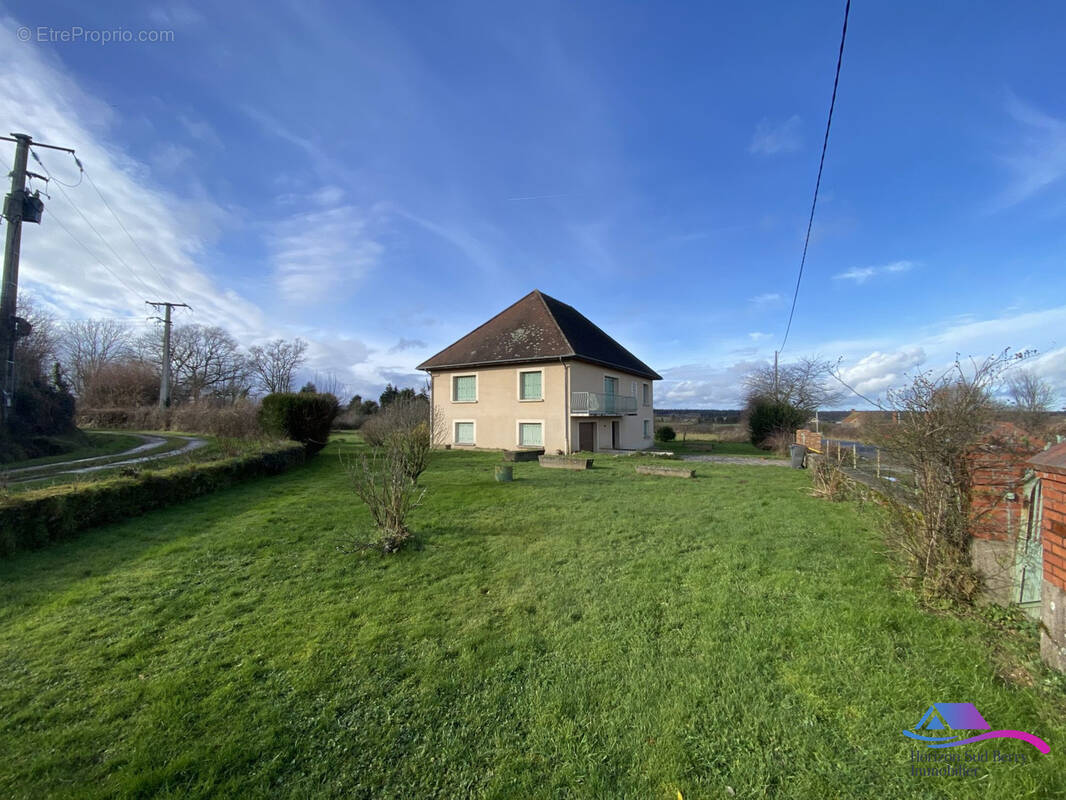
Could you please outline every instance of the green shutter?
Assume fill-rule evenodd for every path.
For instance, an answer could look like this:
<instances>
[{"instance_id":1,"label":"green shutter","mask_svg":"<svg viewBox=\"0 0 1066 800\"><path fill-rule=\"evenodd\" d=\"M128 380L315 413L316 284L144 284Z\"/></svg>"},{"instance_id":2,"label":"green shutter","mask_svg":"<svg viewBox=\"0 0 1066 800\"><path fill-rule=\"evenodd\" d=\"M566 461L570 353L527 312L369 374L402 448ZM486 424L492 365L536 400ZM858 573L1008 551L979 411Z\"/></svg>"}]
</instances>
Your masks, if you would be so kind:
<instances>
[{"instance_id":1,"label":"green shutter","mask_svg":"<svg viewBox=\"0 0 1066 800\"><path fill-rule=\"evenodd\" d=\"M542 427L542 423L519 423L519 442L521 446L543 446Z\"/></svg>"},{"instance_id":2,"label":"green shutter","mask_svg":"<svg viewBox=\"0 0 1066 800\"><path fill-rule=\"evenodd\" d=\"M455 422L455 442L458 444L474 444L474 422Z\"/></svg>"},{"instance_id":3,"label":"green shutter","mask_svg":"<svg viewBox=\"0 0 1066 800\"><path fill-rule=\"evenodd\" d=\"M459 402L471 402L476 400L476 376L457 376L453 378L453 400Z\"/></svg>"},{"instance_id":4,"label":"green shutter","mask_svg":"<svg viewBox=\"0 0 1066 800\"><path fill-rule=\"evenodd\" d=\"M539 370L534 372L524 372L520 373L520 399L525 400L537 400L542 399L542 374Z\"/></svg>"}]
</instances>

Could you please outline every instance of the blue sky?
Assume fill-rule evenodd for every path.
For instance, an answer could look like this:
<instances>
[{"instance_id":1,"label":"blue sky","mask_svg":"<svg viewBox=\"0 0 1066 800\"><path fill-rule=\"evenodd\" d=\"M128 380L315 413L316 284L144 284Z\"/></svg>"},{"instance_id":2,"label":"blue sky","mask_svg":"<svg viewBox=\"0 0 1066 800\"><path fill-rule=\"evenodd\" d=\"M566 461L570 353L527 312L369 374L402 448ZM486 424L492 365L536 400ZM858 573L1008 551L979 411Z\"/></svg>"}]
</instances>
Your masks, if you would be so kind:
<instances>
[{"instance_id":1,"label":"blue sky","mask_svg":"<svg viewBox=\"0 0 1066 800\"><path fill-rule=\"evenodd\" d=\"M312 342L310 372L333 372L354 391L376 394L387 380L416 385L415 365L534 288L571 303L664 375L657 406L735 407L743 373L771 358L783 334L805 231L839 41L843 3L294 3L0 5L0 116L8 129L74 148L168 284L142 258L86 183L66 193L122 257L122 264L54 187L43 225L24 234L23 286L61 318L100 316L143 319L147 291L192 304L183 319L226 326L247 345L278 335ZM785 359L812 354L841 362L841 369L864 393L878 395L909 371L1010 348L1039 350L1031 366L1054 382L1066 402L1066 278L1066 100L1062 93L1066 7L1057 4L891 3L856 2L852 13L837 108L804 282ZM72 28L174 31L171 43L40 42L41 28ZM41 151L51 172L70 183L77 174L68 156ZM126 288L103 269L101 260L125 277Z\"/></svg>"}]
</instances>

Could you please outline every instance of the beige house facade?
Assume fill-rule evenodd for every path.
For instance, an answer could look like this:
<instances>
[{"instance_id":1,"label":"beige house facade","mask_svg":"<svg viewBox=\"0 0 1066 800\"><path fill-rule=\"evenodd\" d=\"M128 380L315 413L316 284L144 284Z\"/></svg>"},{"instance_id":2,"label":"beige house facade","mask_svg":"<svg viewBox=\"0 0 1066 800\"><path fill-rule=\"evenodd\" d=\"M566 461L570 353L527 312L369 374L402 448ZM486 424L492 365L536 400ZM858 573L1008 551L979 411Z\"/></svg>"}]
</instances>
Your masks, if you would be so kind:
<instances>
[{"instance_id":1,"label":"beige house facade","mask_svg":"<svg viewBox=\"0 0 1066 800\"><path fill-rule=\"evenodd\" d=\"M546 453L646 449L654 445L654 382L659 376L573 308L535 291L420 366L429 372L434 414L447 446L454 448L503 449L543 449Z\"/></svg>"}]
</instances>

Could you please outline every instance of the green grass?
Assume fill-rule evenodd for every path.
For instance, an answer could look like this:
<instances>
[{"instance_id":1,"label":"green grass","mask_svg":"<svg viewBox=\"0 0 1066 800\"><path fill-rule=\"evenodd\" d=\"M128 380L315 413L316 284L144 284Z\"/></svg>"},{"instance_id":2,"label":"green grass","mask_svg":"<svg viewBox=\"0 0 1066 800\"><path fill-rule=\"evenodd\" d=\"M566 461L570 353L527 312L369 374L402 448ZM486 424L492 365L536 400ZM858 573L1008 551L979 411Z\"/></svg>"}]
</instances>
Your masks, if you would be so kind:
<instances>
[{"instance_id":1,"label":"green grass","mask_svg":"<svg viewBox=\"0 0 1066 800\"><path fill-rule=\"evenodd\" d=\"M721 441L704 436L689 434L683 442L680 436L672 442L655 442L655 449L669 450L679 455L695 454L700 455L709 455L742 456L774 459L783 458L779 454L757 448L749 442Z\"/></svg>"},{"instance_id":2,"label":"green grass","mask_svg":"<svg viewBox=\"0 0 1066 800\"><path fill-rule=\"evenodd\" d=\"M89 533L77 540L0 563L0 795L7 797L108 797L657 798L750 797L1053 797L1066 793L1062 764L1066 727L1064 680L1035 666L1033 626L1004 631L984 619L929 615L896 587L869 510L812 498L803 471L698 464L696 481L638 476L632 470L643 457L597 458L594 470L574 472L516 463L512 485L492 481L496 453L439 453L423 479L428 495L413 519L423 546L395 556L345 555L337 545L367 534L368 515L350 492L336 452L353 447L347 436L302 469ZM902 734L933 701L973 701L993 726L1030 730L1050 742L1053 754L1024 765L981 764L979 778L918 778L908 775L910 746ZM1000 740L959 750L1036 754L1027 744Z\"/></svg>"},{"instance_id":3,"label":"green grass","mask_svg":"<svg viewBox=\"0 0 1066 800\"><path fill-rule=\"evenodd\" d=\"M73 435L50 437L57 445L64 446L64 451L60 454L4 463L0 467L0 471L12 470L27 467L40 466L64 461L110 455L131 449L143 442L139 437L124 432L80 431Z\"/></svg>"}]
</instances>

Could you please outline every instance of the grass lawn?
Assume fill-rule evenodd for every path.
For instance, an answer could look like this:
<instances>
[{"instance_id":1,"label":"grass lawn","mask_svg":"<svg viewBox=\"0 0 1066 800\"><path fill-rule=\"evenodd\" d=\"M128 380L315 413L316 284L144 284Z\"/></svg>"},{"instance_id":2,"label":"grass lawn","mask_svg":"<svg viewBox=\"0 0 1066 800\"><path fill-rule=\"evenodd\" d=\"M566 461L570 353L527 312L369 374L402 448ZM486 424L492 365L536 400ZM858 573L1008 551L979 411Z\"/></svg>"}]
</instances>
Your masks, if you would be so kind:
<instances>
[{"instance_id":1,"label":"grass lawn","mask_svg":"<svg viewBox=\"0 0 1066 800\"><path fill-rule=\"evenodd\" d=\"M307 467L86 534L74 542L0 561L0 797L147 796L410 798L653 798L754 797L1053 797L1066 793L1066 682L1033 664L1033 626L1002 632L988 621L927 614L895 586L869 510L810 498L808 475L792 470L701 463L694 481L635 476L640 457L597 458L593 471L572 472L516 463L514 484L493 483L494 453L441 452L423 479L429 493L414 519L423 547L391 557L341 554L336 545L367 528L368 516L349 491L336 452L354 447L350 436L334 442ZM911 777L909 741L901 735L935 701L973 701L993 727L1032 731L1052 745L1049 757L1018 741L998 740L955 749L955 753L1017 753L1036 758L1030 764L981 763L976 777Z\"/></svg>"},{"instance_id":2,"label":"grass lawn","mask_svg":"<svg viewBox=\"0 0 1066 800\"><path fill-rule=\"evenodd\" d=\"M750 442L722 441L715 439L703 437L697 438L698 435L689 434L684 442L680 436L672 442L655 442L655 449L671 451L679 455L709 455L742 456L775 459L784 458L780 454L755 447Z\"/></svg>"}]
</instances>

